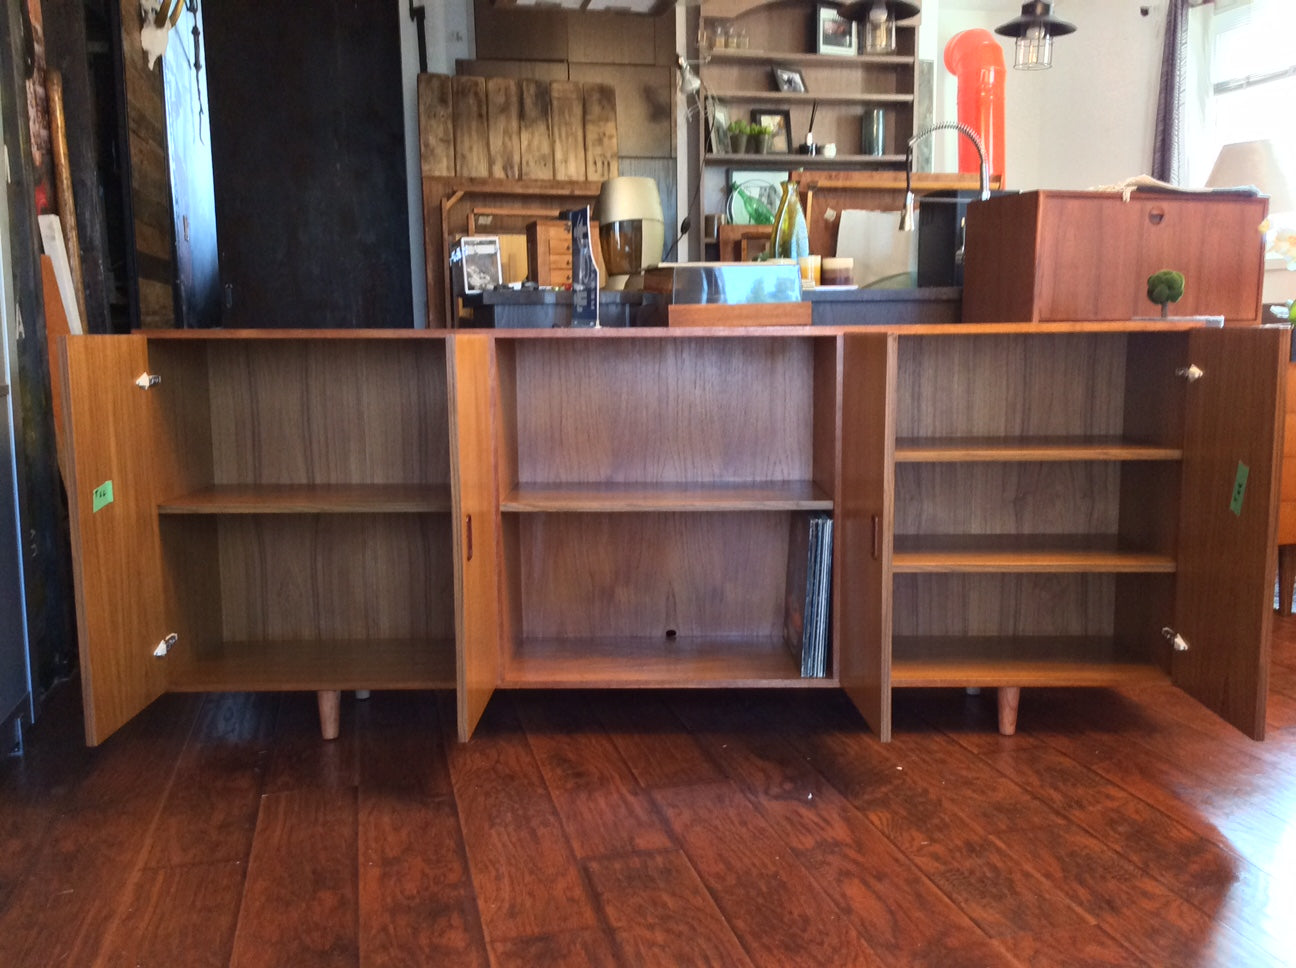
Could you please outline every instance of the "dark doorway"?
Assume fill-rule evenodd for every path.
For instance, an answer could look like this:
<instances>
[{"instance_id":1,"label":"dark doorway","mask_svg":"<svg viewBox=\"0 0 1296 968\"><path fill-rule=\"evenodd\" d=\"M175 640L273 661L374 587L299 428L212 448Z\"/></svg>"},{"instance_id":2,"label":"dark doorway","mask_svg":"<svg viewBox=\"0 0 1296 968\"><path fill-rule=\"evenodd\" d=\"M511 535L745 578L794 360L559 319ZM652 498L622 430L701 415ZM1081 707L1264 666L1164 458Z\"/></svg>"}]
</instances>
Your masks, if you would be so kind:
<instances>
[{"instance_id":1,"label":"dark doorway","mask_svg":"<svg viewBox=\"0 0 1296 968\"><path fill-rule=\"evenodd\" d=\"M399 38L399 7L390 0L318 0L309 4L257 4L242 0L203 4L214 180L226 327L409 327L412 323Z\"/></svg>"}]
</instances>

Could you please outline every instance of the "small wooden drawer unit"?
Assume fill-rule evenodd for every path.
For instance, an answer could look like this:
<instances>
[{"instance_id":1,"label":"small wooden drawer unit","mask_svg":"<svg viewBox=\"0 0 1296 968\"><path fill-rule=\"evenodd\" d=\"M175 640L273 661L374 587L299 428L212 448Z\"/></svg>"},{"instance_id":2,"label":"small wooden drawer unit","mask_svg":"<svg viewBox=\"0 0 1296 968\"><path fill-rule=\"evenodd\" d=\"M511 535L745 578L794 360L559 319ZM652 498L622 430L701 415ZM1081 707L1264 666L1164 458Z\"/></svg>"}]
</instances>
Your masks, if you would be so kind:
<instances>
[{"instance_id":1,"label":"small wooden drawer unit","mask_svg":"<svg viewBox=\"0 0 1296 968\"><path fill-rule=\"evenodd\" d=\"M571 284L572 248L570 223L565 220L554 219L529 223L526 230L528 261L528 277L541 286L562 286Z\"/></svg>"}]
</instances>

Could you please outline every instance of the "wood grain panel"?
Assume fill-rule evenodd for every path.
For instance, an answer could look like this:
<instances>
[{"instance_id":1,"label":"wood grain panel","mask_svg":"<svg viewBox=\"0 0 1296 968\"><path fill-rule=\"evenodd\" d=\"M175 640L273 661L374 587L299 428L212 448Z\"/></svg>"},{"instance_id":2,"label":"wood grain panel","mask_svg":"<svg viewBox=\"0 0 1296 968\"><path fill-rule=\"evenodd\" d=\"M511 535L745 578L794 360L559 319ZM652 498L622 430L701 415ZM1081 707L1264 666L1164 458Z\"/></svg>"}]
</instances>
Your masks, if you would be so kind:
<instances>
[{"instance_id":1,"label":"wood grain panel","mask_svg":"<svg viewBox=\"0 0 1296 968\"><path fill-rule=\"evenodd\" d=\"M612 515L526 515L518 524L523 626L519 631L525 638L614 636L665 637L671 629L686 638L697 635L782 638L789 531L786 512Z\"/></svg>"},{"instance_id":2,"label":"wood grain panel","mask_svg":"<svg viewBox=\"0 0 1296 968\"><path fill-rule=\"evenodd\" d=\"M586 865L591 885L614 936L622 959L629 964L657 964L734 966L753 965L685 856L676 850L646 854L596 859Z\"/></svg>"},{"instance_id":3,"label":"wood grain panel","mask_svg":"<svg viewBox=\"0 0 1296 968\"><path fill-rule=\"evenodd\" d=\"M85 336L65 341L64 406L70 474L67 485L76 590L77 622L87 743L98 744L157 697L165 687L165 668L152 657L153 648L168 632L155 504L155 488L168 484L154 478L154 463L169 444L162 431L167 394L137 389L134 379L150 369L144 338ZM93 511L93 491L111 481L113 502Z\"/></svg>"},{"instance_id":4,"label":"wood grain panel","mask_svg":"<svg viewBox=\"0 0 1296 968\"><path fill-rule=\"evenodd\" d=\"M337 966L358 964L359 951L357 918L358 897L356 792L353 788L337 790L301 790L270 794L262 799L230 965L292 964L302 966Z\"/></svg>"},{"instance_id":5,"label":"wood grain panel","mask_svg":"<svg viewBox=\"0 0 1296 968\"><path fill-rule=\"evenodd\" d=\"M546 180L561 176L555 176L552 141L550 87L547 81L523 79L518 83L519 91L521 177L525 180Z\"/></svg>"},{"instance_id":6,"label":"wood grain panel","mask_svg":"<svg viewBox=\"0 0 1296 968\"><path fill-rule=\"evenodd\" d=\"M582 87L579 83L554 81L550 85L550 104L553 163L553 178L560 180L580 180L586 177L586 154L584 140L584 120Z\"/></svg>"},{"instance_id":7,"label":"wood grain panel","mask_svg":"<svg viewBox=\"0 0 1296 968\"><path fill-rule=\"evenodd\" d=\"M420 73L417 80L417 85L421 170L424 177L454 176L455 172L454 118L451 79L448 75Z\"/></svg>"},{"instance_id":8,"label":"wood grain panel","mask_svg":"<svg viewBox=\"0 0 1296 968\"><path fill-rule=\"evenodd\" d=\"M617 103L615 87L606 84L586 83L582 85L584 113L585 177L589 180L604 180L618 176L618 156Z\"/></svg>"},{"instance_id":9,"label":"wood grain panel","mask_svg":"<svg viewBox=\"0 0 1296 968\"><path fill-rule=\"evenodd\" d=\"M492 77L486 79L486 92L489 133L490 177L516 179L521 176L519 92L517 83L513 79Z\"/></svg>"},{"instance_id":10,"label":"wood grain panel","mask_svg":"<svg viewBox=\"0 0 1296 968\"><path fill-rule=\"evenodd\" d=\"M897 339L877 334L847 334L842 338L840 388L841 424L837 432L840 463L834 541L834 577L833 600L835 652L843 688L882 741L891 739L890 674L892 623L891 567L894 548L896 494L893 467L896 413L893 405L897 376Z\"/></svg>"},{"instance_id":11,"label":"wood grain panel","mask_svg":"<svg viewBox=\"0 0 1296 968\"><path fill-rule=\"evenodd\" d=\"M606 84L615 94L616 149L622 159L674 159L676 146L673 101L678 79L675 66L673 47L667 63L655 66L618 64L612 69L606 64L570 64L569 79L578 82ZM618 161L617 170L618 174L642 174L629 171ZM678 220L667 218L667 224L677 224ZM590 103L586 100L587 117Z\"/></svg>"},{"instance_id":12,"label":"wood grain panel","mask_svg":"<svg viewBox=\"0 0 1296 968\"><path fill-rule=\"evenodd\" d=\"M639 785L609 736L595 726L591 729L592 711L575 695L571 703L560 706L532 695L520 695L514 700L530 743L575 855L582 860L608 855L671 849L673 843L646 792Z\"/></svg>"},{"instance_id":13,"label":"wood grain panel","mask_svg":"<svg viewBox=\"0 0 1296 968\"><path fill-rule=\"evenodd\" d=\"M1052 635L1111 636L1113 632L1114 579L1104 574L916 574L897 575L894 582L894 635Z\"/></svg>"},{"instance_id":14,"label":"wood grain panel","mask_svg":"<svg viewBox=\"0 0 1296 968\"><path fill-rule=\"evenodd\" d=\"M485 82L483 78L456 76L451 79L454 110L455 141L454 145L455 159L454 174L460 177L490 177L489 131Z\"/></svg>"},{"instance_id":15,"label":"wood grain panel","mask_svg":"<svg viewBox=\"0 0 1296 968\"><path fill-rule=\"evenodd\" d=\"M219 519L219 545L224 638L229 641L312 639L372 639L449 638L453 636L453 572L451 527L445 515L385 515L229 516Z\"/></svg>"},{"instance_id":16,"label":"wood grain panel","mask_svg":"<svg viewBox=\"0 0 1296 968\"><path fill-rule=\"evenodd\" d=\"M217 343L211 344L212 430L216 484L445 484L450 480L444 344L440 341L368 341L361 343L286 340L267 344Z\"/></svg>"},{"instance_id":17,"label":"wood grain panel","mask_svg":"<svg viewBox=\"0 0 1296 968\"><path fill-rule=\"evenodd\" d=\"M619 964L611 944L603 931L595 929L584 929L573 931L557 932L537 937L492 942L489 947L492 965L498 968L531 968L538 965L579 965L585 968L615 968Z\"/></svg>"},{"instance_id":18,"label":"wood grain panel","mask_svg":"<svg viewBox=\"0 0 1296 968\"><path fill-rule=\"evenodd\" d=\"M1279 438L1275 424L1281 405L1289 332L1276 330L1226 329L1192 334L1189 345L1193 360L1213 378L1194 382L1188 395L1180 537L1181 576L1177 591L1175 628L1196 647L1174 654L1173 675L1180 687L1253 738L1263 738L1270 634L1276 564L1275 526L1278 500ZM1229 509L1240 462L1250 468L1245 497L1237 514Z\"/></svg>"},{"instance_id":19,"label":"wood grain panel","mask_svg":"<svg viewBox=\"0 0 1296 968\"><path fill-rule=\"evenodd\" d=\"M518 479L527 483L591 482L726 482L803 480L811 478L813 465L813 348L811 340L773 338L736 341L707 339L518 341L515 345L516 366Z\"/></svg>"},{"instance_id":20,"label":"wood grain panel","mask_svg":"<svg viewBox=\"0 0 1296 968\"><path fill-rule=\"evenodd\" d=\"M495 703L472 743L460 743L449 748L449 765L462 824L467 855L487 944L554 935L598 927L597 918L539 767L524 743L519 743L520 728L505 697Z\"/></svg>"},{"instance_id":21,"label":"wood grain panel","mask_svg":"<svg viewBox=\"0 0 1296 968\"><path fill-rule=\"evenodd\" d=\"M900 349L896 431L897 437L1107 435L1121 434L1124 414L1122 393L1112 391L1125 385L1125 339L1124 335L1060 334L1021 339L999 336L901 340Z\"/></svg>"}]
</instances>

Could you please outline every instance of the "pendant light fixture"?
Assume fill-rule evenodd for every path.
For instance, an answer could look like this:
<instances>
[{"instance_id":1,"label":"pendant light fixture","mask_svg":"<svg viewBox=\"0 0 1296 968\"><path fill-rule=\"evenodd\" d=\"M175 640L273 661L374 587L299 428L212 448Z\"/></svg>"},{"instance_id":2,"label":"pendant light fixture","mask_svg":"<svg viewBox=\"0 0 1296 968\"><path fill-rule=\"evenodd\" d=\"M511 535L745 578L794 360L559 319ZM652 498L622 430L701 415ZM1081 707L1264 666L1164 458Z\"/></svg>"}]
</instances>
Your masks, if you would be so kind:
<instances>
[{"instance_id":1,"label":"pendant light fixture","mask_svg":"<svg viewBox=\"0 0 1296 968\"><path fill-rule=\"evenodd\" d=\"M920 14L919 4L903 0L857 0L840 8L840 17L860 23L862 52L868 54L893 53L896 49L896 22L912 19Z\"/></svg>"},{"instance_id":2,"label":"pendant light fixture","mask_svg":"<svg viewBox=\"0 0 1296 968\"><path fill-rule=\"evenodd\" d=\"M1051 13L1052 4L1041 0L1033 0L1022 4L1020 16L996 28L995 33L1016 38L1014 67L1023 70L1037 70L1052 67L1052 37L1070 34L1076 30L1074 25L1054 18Z\"/></svg>"}]
</instances>

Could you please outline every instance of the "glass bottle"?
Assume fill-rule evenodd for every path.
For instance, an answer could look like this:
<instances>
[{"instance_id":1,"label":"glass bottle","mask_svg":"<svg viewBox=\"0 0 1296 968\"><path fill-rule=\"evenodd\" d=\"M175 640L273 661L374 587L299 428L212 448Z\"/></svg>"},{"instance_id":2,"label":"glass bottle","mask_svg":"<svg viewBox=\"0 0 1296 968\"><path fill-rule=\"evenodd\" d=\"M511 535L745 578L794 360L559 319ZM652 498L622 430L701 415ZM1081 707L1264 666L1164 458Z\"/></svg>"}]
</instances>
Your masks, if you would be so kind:
<instances>
[{"instance_id":1,"label":"glass bottle","mask_svg":"<svg viewBox=\"0 0 1296 968\"><path fill-rule=\"evenodd\" d=\"M770 252L772 258L796 260L809 255L808 231L803 209L799 197L798 184L794 177L790 179L782 185L782 197L775 215Z\"/></svg>"},{"instance_id":2,"label":"glass bottle","mask_svg":"<svg viewBox=\"0 0 1296 968\"><path fill-rule=\"evenodd\" d=\"M775 222L775 217L766 204L760 199L752 195L744 189L735 181L732 185L732 190L742 204L750 224L771 224Z\"/></svg>"}]
</instances>

